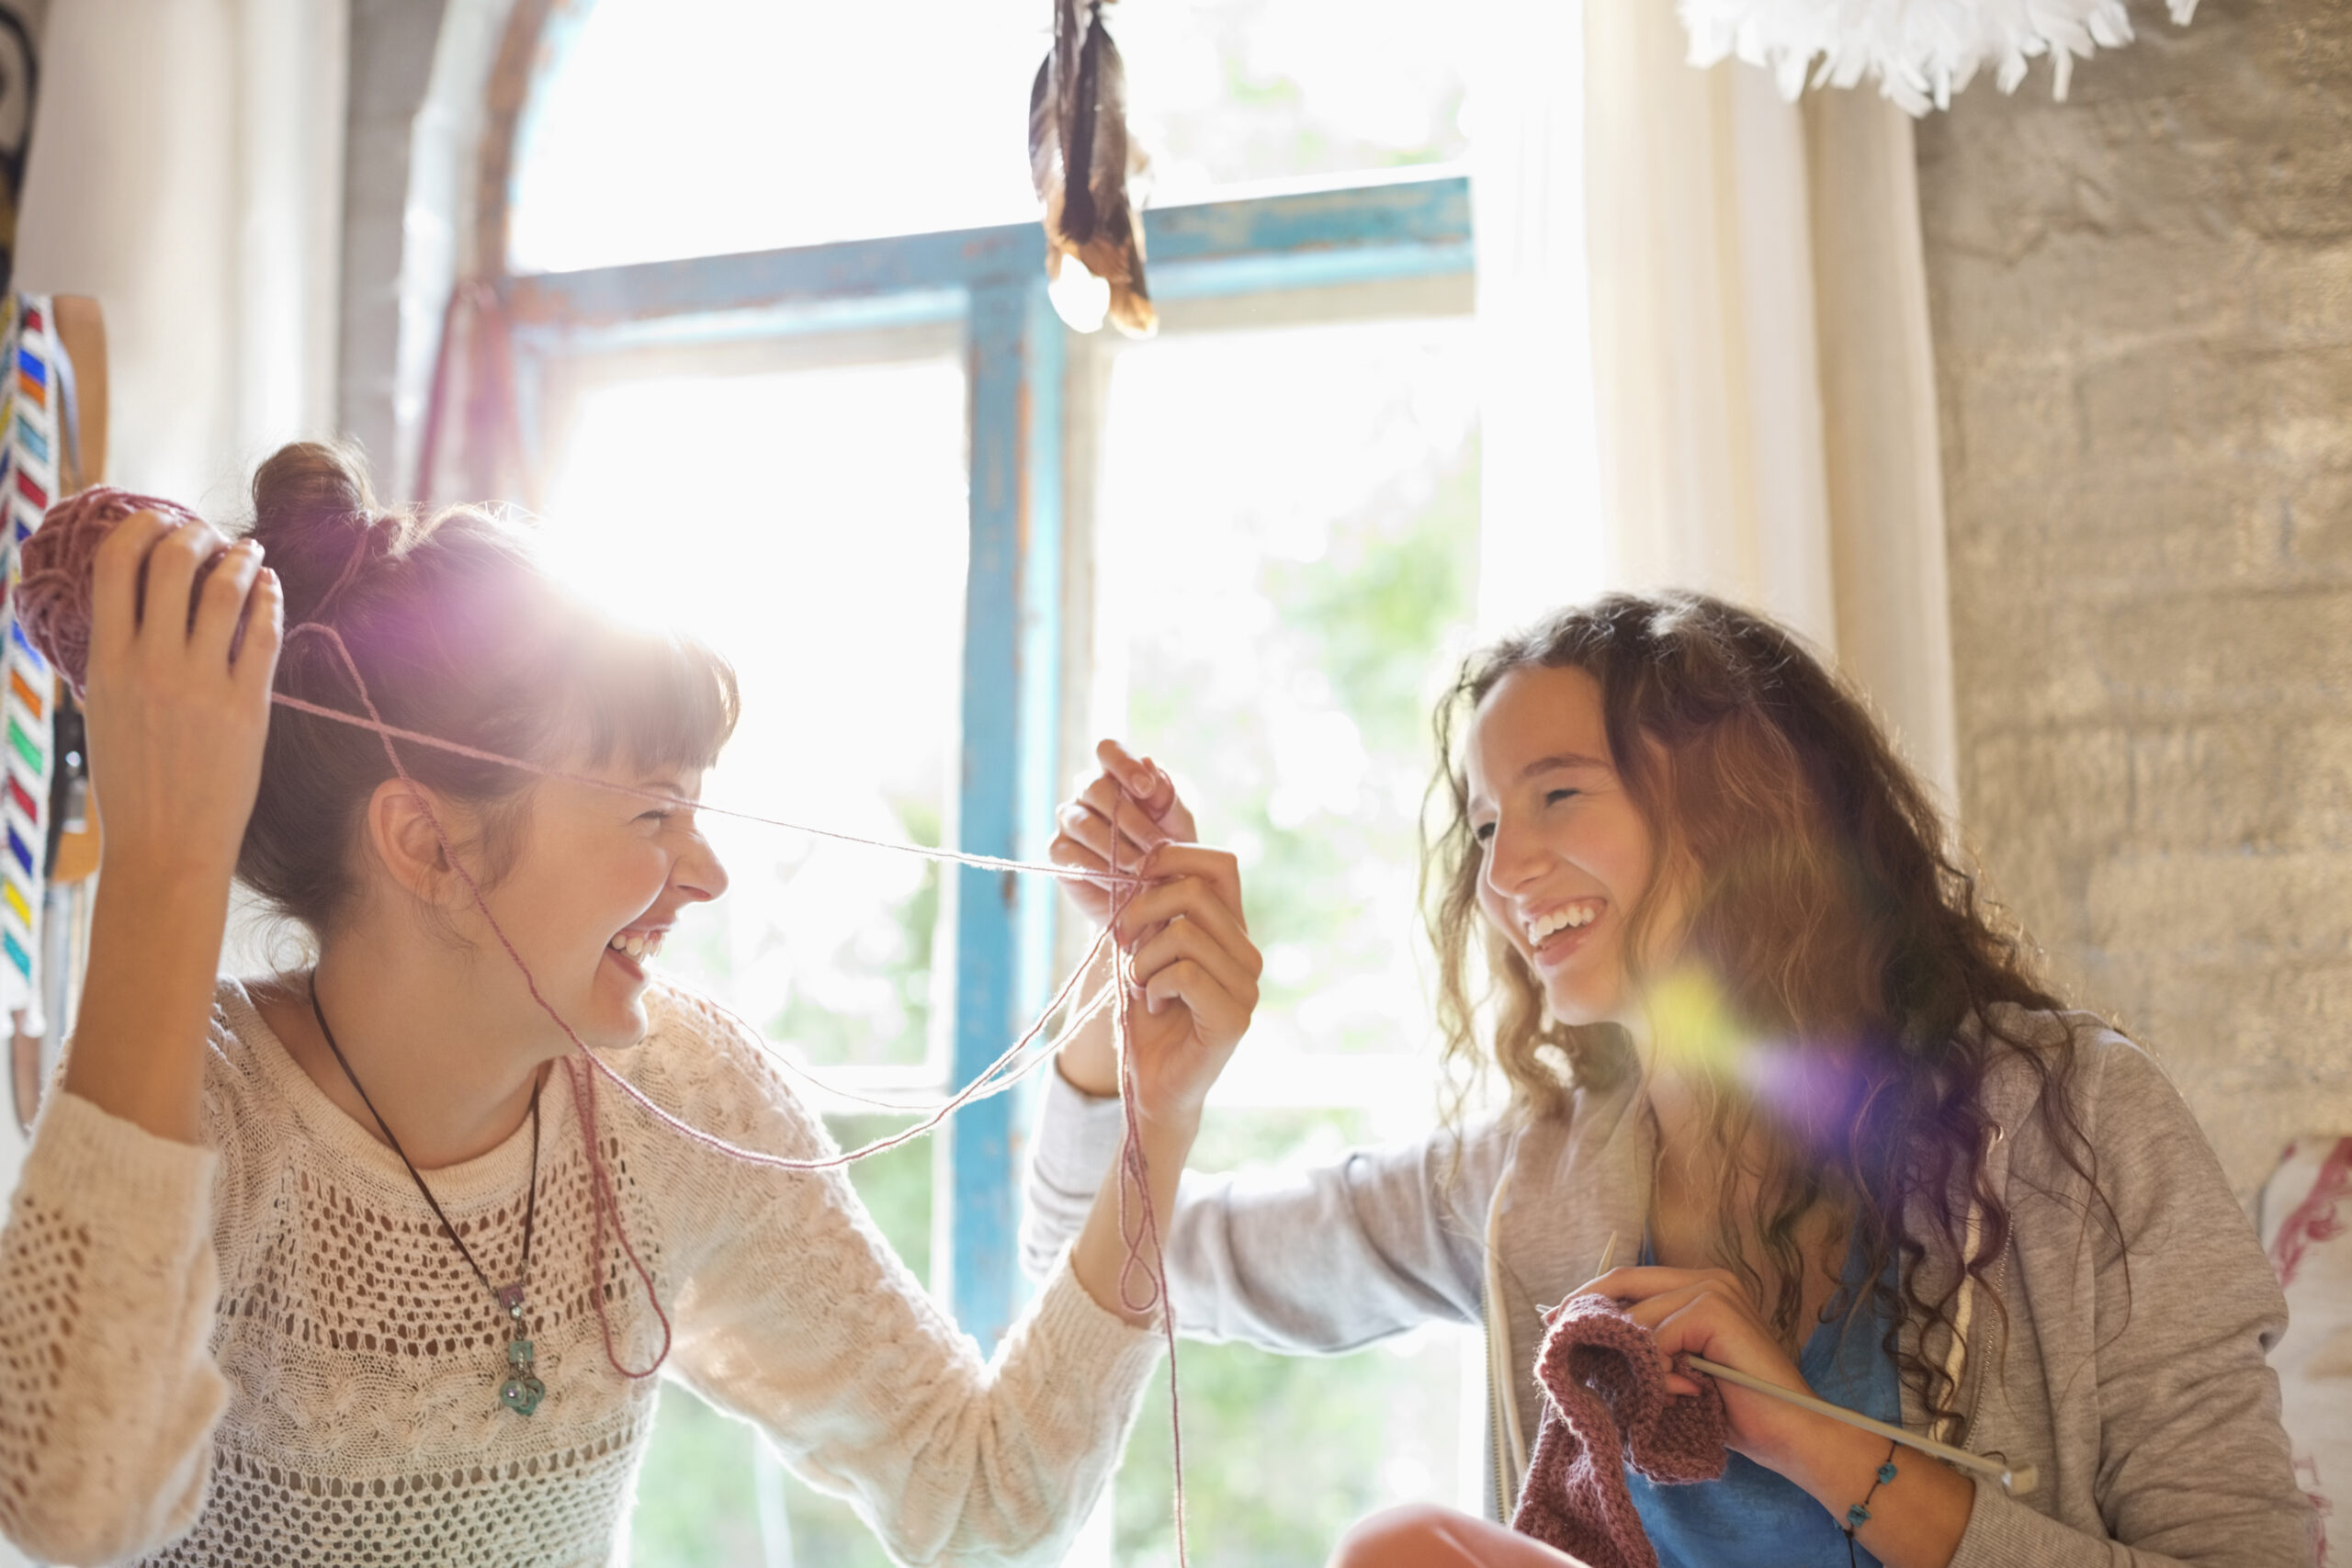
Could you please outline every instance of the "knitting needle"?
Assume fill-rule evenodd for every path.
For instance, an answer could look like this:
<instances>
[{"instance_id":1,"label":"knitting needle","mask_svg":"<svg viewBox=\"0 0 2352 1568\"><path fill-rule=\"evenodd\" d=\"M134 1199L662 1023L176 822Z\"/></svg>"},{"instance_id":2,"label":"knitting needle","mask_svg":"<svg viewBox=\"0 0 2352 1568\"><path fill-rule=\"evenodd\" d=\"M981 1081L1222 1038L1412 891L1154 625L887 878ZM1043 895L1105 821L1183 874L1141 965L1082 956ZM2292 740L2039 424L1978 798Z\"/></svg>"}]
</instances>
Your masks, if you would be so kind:
<instances>
[{"instance_id":1,"label":"knitting needle","mask_svg":"<svg viewBox=\"0 0 2352 1568\"><path fill-rule=\"evenodd\" d=\"M2038 1485L2038 1471L2031 1463L2013 1467L2001 1461L1973 1454L1808 1395L1770 1383L1686 1351L1688 1365L1704 1373L1928 1453L1960 1467L1992 1476L2011 1495L2030 1494ZM1604 1247L1597 1275L1609 1273L1618 1244L1618 1233L1611 1231Z\"/></svg>"},{"instance_id":2,"label":"knitting needle","mask_svg":"<svg viewBox=\"0 0 2352 1568\"><path fill-rule=\"evenodd\" d=\"M1990 1475L2013 1495L2033 1492L2038 1483L2038 1471L2031 1463L2012 1467L2000 1460L1975 1455L1807 1395L1771 1383L1686 1352L1687 1362L1695 1370L1942 1459L1952 1465Z\"/></svg>"}]
</instances>

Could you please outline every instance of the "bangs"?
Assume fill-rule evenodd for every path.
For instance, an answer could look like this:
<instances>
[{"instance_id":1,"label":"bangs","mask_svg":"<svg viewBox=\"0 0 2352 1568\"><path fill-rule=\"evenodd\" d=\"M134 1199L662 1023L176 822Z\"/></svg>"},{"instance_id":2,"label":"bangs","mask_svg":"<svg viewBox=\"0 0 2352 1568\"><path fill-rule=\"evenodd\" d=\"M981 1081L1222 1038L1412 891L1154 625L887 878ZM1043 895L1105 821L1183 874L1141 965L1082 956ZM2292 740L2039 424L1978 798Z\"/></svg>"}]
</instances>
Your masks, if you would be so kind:
<instances>
[{"instance_id":1,"label":"bangs","mask_svg":"<svg viewBox=\"0 0 2352 1568\"><path fill-rule=\"evenodd\" d=\"M707 770L716 762L740 717L740 690L733 667L717 651L686 633L616 628L606 624L581 650L582 657L571 661L571 697L590 768L599 768L617 760L645 773L676 768Z\"/></svg>"}]
</instances>

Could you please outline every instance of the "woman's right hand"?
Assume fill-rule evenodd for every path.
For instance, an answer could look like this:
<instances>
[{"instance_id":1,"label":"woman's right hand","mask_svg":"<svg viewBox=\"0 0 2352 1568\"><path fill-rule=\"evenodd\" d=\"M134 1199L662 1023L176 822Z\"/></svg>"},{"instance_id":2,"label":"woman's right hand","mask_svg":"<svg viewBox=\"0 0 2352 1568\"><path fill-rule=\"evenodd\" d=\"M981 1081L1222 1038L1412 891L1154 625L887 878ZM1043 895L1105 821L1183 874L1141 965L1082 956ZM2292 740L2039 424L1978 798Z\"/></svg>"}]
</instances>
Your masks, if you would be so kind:
<instances>
[{"instance_id":1,"label":"woman's right hand","mask_svg":"<svg viewBox=\"0 0 2352 1568\"><path fill-rule=\"evenodd\" d=\"M258 544L230 541L206 525L175 523L144 511L120 522L96 552L85 708L93 795L100 806L104 878L228 879L257 795L275 666L282 639L282 594L276 574L264 568ZM196 581L200 567L221 558L199 589Z\"/></svg>"},{"instance_id":2,"label":"woman's right hand","mask_svg":"<svg viewBox=\"0 0 2352 1568\"><path fill-rule=\"evenodd\" d=\"M1057 833L1048 849L1048 859L1055 864L1088 874L1109 872L1114 845L1119 869L1132 869L1148 852L1165 842L1193 842L1198 832L1191 811L1178 796L1172 780L1148 759L1136 759L1115 739L1100 740L1095 751L1102 772L1056 810ZM1113 902L1110 888L1098 881L1064 880L1063 888L1080 913L1098 929L1108 920Z\"/></svg>"}]
</instances>

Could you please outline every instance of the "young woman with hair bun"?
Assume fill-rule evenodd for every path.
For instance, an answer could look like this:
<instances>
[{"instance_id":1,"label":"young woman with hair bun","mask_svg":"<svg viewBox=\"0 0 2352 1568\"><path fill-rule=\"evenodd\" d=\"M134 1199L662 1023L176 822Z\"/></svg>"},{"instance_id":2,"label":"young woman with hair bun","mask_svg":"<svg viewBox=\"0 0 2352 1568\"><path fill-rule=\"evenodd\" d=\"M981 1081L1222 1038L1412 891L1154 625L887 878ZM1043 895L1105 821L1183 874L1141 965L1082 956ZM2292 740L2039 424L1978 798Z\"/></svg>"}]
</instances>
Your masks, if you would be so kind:
<instances>
[{"instance_id":1,"label":"young woman with hair bun","mask_svg":"<svg viewBox=\"0 0 2352 1568\"><path fill-rule=\"evenodd\" d=\"M88 742L105 840L84 1008L0 1237L0 1531L34 1557L62 1562L603 1564L614 1555L653 1414L657 1366L761 1429L796 1472L849 1499L903 1562L1055 1562L1102 1484L1156 1355L1149 1314L1122 1306L1118 1193L1111 1183L1032 1307L987 1363L887 1247L841 1172L759 1168L681 1135L608 1090L592 1122L563 1032L536 1003L506 942L583 1043L658 1106L717 1139L789 1159L835 1153L820 1121L730 1015L646 970L677 920L729 884L691 809L407 745L398 778L377 734L277 706L272 691L346 713L362 706L334 638L287 628L331 626L388 724L615 784L693 800L736 721L733 673L695 639L616 626L571 600L536 561L528 529L485 512L382 513L344 454L307 444L280 450L254 477L253 527L234 543L194 519L131 511L97 548L88 638ZM1227 933L1232 964L1178 975L1149 943L1136 953L1134 1048L1152 1202L1164 1215L1205 1093L1254 1006L1254 953L1226 910L1238 897L1229 856L1176 846L1153 857L1136 916ZM300 974L215 981L232 876L310 933L316 962Z\"/></svg>"},{"instance_id":2,"label":"young woman with hair bun","mask_svg":"<svg viewBox=\"0 0 2352 1568\"><path fill-rule=\"evenodd\" d=\"M1766 618L1702 595L1614 595L1556 615L1471 657L1437 714L1436 839L1424 851L1440 1027L1454 1066L1499 1068L1510 1092L1502 1114L1302 1171L1185 1179L1168 1242L1170 1296L1180 1331L1295 1353L1347 1350L1432 1319L1485 1325L1493 1354L1488 1519L1418 1507L1374 1517L1340 1545L1340 1568L1567 1563L1562 1553L1507 1529L1544 1407L1533 1370L1547 1310L1579 1292L1617 1299L1653 1337L1669 1392L1699 1393L1666 1359L1683 1352L2040 1473L2020 1496L1883 1438L1723 1382L1730 1454L1723 1480L1663 1487L1627 1472L1633 1508L1667 1568L2284 1568L2314 1561L2266 1353L2285 1325L2284 1303L2252 1230L2181 1100L2144 1052L2035 979L2022 941L1988 910L1939 814L1858 699L1796 638ZM1073 1230L1116 1134L1100 1032L1067 1044L1034 1149L1027 1240L1035 1265ZM1063 808L1055 860L1082 871L1192 838L1193 819L1164 774L1105 742L1102 775Z\"/></svg>"}]
</instances>

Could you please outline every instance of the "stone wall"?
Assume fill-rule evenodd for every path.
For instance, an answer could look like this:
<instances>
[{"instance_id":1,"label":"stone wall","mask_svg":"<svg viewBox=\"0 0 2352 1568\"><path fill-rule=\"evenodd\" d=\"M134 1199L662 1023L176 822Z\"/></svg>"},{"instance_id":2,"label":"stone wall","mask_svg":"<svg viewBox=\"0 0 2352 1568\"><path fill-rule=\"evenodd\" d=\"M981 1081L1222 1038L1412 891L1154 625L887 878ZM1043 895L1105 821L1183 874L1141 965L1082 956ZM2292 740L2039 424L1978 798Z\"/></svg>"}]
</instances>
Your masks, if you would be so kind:
<instances>
[{"instance_id":1,"label":"stone wall","mask_svg":"<svg viewBox=\"0 0 2352 1568\"><path fill-rule=\"evenodd\" d=\"M2118 1018L2172 1069L2243 1191L2261 1180L2283 1139L2301 1130L2352 1133L2352 7L2334 0L2206 0L2186 30L2138 0L2139 42L2079 67L2069 103L2052 102L2046 66L2010 99L1983 82L1917 130L1918 170L1941 411L1964 824L1998 891L2042 943L2065 991Z\"/></svg>"}]
</instances>

